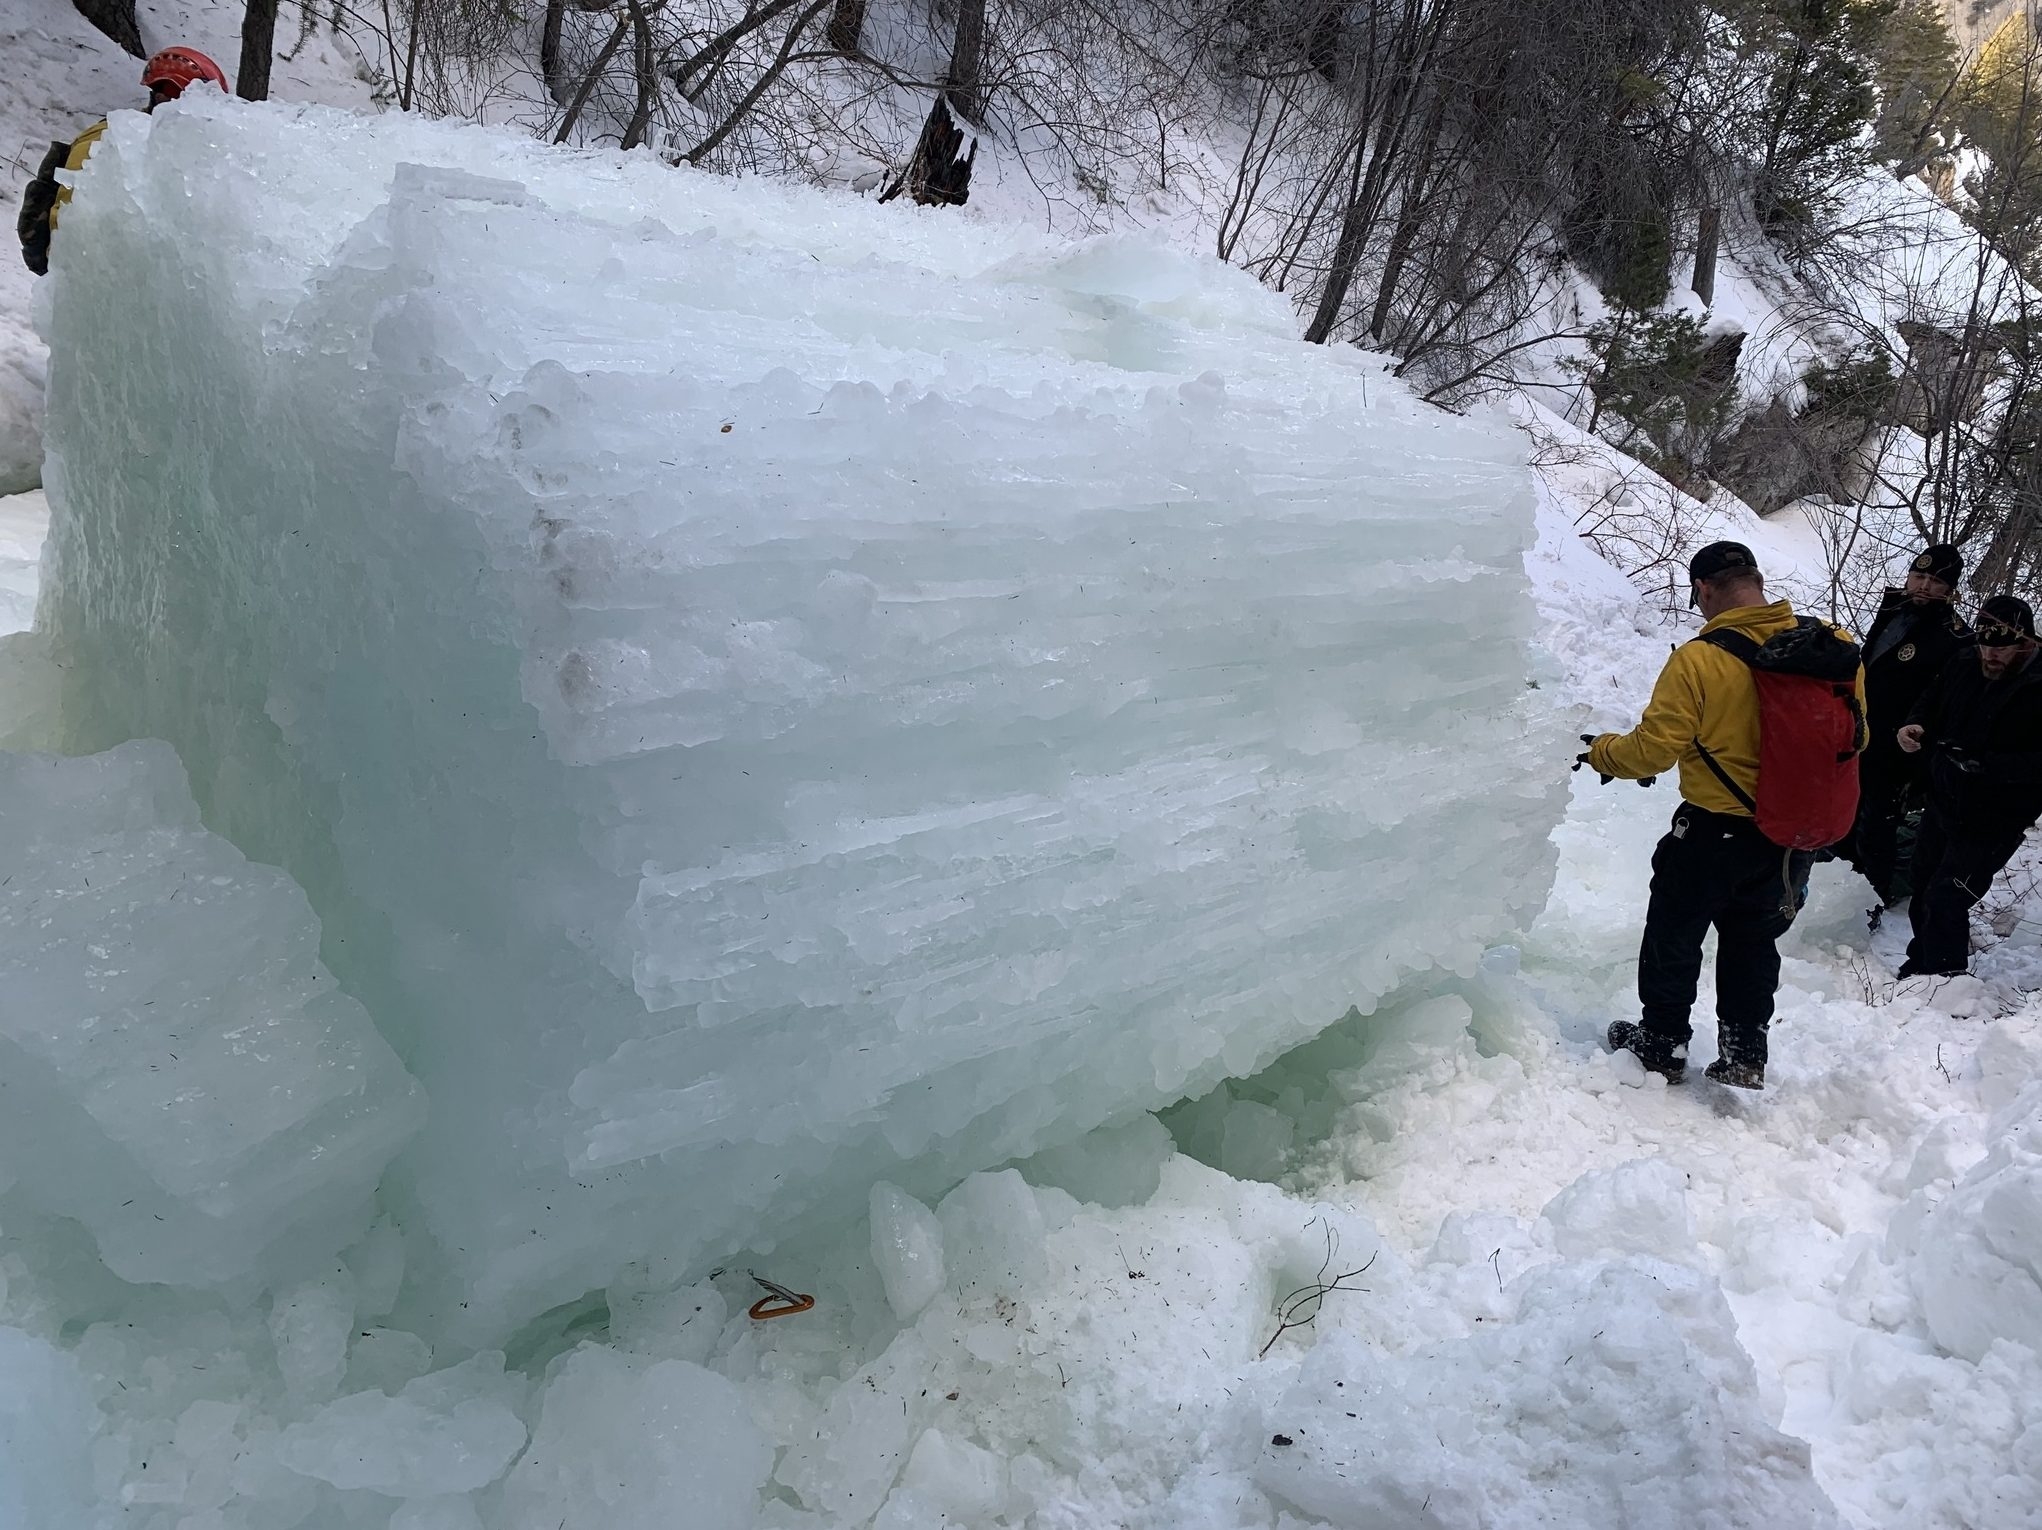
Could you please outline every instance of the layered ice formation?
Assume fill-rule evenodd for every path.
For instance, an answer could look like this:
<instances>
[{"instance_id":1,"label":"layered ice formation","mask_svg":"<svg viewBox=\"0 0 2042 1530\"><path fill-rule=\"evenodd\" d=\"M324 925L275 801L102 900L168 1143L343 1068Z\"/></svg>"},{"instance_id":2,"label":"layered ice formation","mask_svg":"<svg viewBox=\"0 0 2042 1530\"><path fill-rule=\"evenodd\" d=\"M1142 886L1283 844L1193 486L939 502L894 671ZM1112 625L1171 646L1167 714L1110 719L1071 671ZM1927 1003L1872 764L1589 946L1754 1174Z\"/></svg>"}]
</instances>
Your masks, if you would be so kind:
<instances>
[{"instance_id":1,"label":"layered ice formation","mask_svg":"<svg viewBox=\"0 0 2042 1530\"><path fill-rule=\"evenodd\" d=\"M0 1188L87 1228L108 1268L130 1282L214 1287L254 1274L272 1280L330 1257L367 1229L370 1197L385 1167L421 1120L421 1095L359 1004L342 992L317 958L318 926L299 891L277 869L251 865L228 843L203 829L170 747L150 740L82 760L0 752L0 1092Z\"/></svg>"},{"instance_id":2,"label":"layered ice formation","mask_svg":"<svg viewBox=\"0 0 2042 1530\"><path fill-rule=\"evenodd\" d=\"M390 1185L412 1240L407 1320L480 1343L646 1259L694 1272L823 1208L851 1219L882 1177L914 1196L1251 1071L1421 970L1466 969L1543 900L1564 787L1547 721L1527 705L1529 487L1508 430L1424 408L1367 357L1297 344L1287 305L1239 273L1135 240L1080 245L442 125L203 100L149 118L118 113L66 216L50 283L50 541L39 623L64 676L64 745L85 751L148 735L174 743L209 826L302 883L325 926L324 957L426 1088L431 1116Z\"/></svg>"}]
</instances>

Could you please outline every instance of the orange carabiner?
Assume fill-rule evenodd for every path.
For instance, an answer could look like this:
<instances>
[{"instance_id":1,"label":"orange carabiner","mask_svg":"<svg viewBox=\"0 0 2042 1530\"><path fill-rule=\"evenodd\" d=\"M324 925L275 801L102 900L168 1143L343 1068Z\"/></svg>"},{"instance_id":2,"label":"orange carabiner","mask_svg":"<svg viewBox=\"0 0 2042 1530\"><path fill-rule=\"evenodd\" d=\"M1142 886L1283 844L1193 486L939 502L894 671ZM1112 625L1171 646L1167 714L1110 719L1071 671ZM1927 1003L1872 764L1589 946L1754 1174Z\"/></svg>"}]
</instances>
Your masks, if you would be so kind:
<instances>
[{"instance_id":1,"label":"orange carabiner","mask_svg":"<svg viewBox=\"0 0 2042 1530\"><path fill-rule=\"evenodd\" d=\"M750 1319L763 1321L805 1312L817 1305L814 1295L799 1293L760 1276L754 1271L748 1271L754 1281L769 1293L749 1307Z\"/></svg>"}]
</instances>

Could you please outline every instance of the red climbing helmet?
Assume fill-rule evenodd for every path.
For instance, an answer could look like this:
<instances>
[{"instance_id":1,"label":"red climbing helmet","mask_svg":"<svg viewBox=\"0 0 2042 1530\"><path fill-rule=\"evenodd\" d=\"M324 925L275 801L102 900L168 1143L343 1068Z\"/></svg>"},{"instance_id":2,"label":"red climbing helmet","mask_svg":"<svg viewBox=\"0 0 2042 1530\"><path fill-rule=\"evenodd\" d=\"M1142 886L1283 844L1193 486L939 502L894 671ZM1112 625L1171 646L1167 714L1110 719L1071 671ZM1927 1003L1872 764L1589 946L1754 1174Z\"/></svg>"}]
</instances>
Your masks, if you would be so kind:
<instances>
[{"instance_id":1,"label":"red climbing helmet","mask_svg":"<svg viewBox=\"0 0 2042 1530\"><path fill-rule=\"evenodd\" d=\"M159 50L146 62L141 84L154 93L160 88L173 98L197 80L209 81L225 92L229 90L227 78L219 66L203 53L180 45Z\"/></svg>"}]
</instances>

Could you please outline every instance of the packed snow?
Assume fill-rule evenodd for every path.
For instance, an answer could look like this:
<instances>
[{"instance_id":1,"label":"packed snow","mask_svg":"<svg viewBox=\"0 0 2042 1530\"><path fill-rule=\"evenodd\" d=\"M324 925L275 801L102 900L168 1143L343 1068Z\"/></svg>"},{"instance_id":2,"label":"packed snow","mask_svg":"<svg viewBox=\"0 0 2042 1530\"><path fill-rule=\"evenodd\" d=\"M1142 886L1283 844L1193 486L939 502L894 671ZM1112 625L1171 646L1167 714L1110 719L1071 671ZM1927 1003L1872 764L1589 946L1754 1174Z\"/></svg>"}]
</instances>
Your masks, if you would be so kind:
<instances>
[{"instance_id":1,"label":"packed snow","mask_svg":"<svg viewBox=\"0 0 2042 1530\"><path fill-rule=\"evenodd\" d=\"M1665 1086L1599 1040L1628 1013L1649 856L1673 794L1566 774L1572 734L1629 725L1679 628L1575 534L1613 484L1584 456L1526 505L1501 426L1420 413L1368 367L1286 347L1280 322L1221 274L1110 242L1074 253L709 182L578 155L564 172L446 132L440 171L402 170L332 125L284 203L350 199L340 229L215 198L158 216L249 220L176 256L119 215L153 192L129 170L248 120L231 107L121 123L100 175L98 243L207 292L228 267L249 309L207 314L205 389L189 393L173 316L130 376L80 377L75 437L60 355L46 630L0 638L0 746L114 747L77 759L1 756L0 842L91 919L94 851L160 880L202 866L222 880L208 912L164 900L108 952L136 1046L100 1049L134 1116L41 1102L62 1135L0 1133L0 1526L140 1526L174 1530L829 1530L1603 1526L2018 1527L2042 1522L2042 934L2030 911L2031 853L1980 910L1975 978L1894 983L1902 918L1866 937L1864 887L1831 864L1789 939L1766 1093ZM691 979L640 960L687 917L664 839L623 877L621 849L674 804L620 724L710 731L643 751L657 762L712 746L783 787L827 709L775 663L829 651L849 700L905 721L882 665L921 644L1014 692L1028 660L1057 679L1006 710L1070 760L1112 744L1118 715L1096 694L1136 675L1146 641L1153 701L1220 743L1238 690L1294 725L1263 835L1340 777L1357 812L1407 815L1408 838L1297 831L1302 874L1235 847L1182 868L1190 879L1319 877L1350 953L1391 955L1371 1013L1280 1022L1244 1003L1242 1053L1119 1092L1093 1131L927 1155L915 1134L829 1170L775 1142L829 1208L716 1237L639 1225L703 1214L679 1171L644 1209L583 1213L621 1257L589 1290L505 1333L547 1287L526 1268L494 1289L498 1318L466 1319L417 1294L463 1268L426 1230L462 1225L428 1202L434 1156L470 1195L547 1174L588 1098L633 1110L681 1049L668 1030L540 1133L462 1102L504 1086L502 1037L474 1025L436 1052L429 1027L479 995L564 994L547 962L598 963L650 1018ZM435 1121L369 1205L230 1261L244 1281L131 1284L110 1268L105 1143L138 1141L192 1083L264 1099L258 1054L216 1074L151 1073L150 991L231 1032L236 1003L272 1015L292 1079L314 1035L355 1048L383 1151L411 1127L403 1058ZM425 282L441 259L490 270L491 237L535 260L569 238L611 240L593 275L616 329L570 324L580 293L528 288L491 324ZM1134 631L1097 621L1012 532L1030 511L1073 545L1126 500L1143 506L1149 562L1096 557ZM862 493L843 463L884 454L895 472L829 553L883 571L868 601L814 599L829 520L787 488L728 509L770 472ZM475 862L504 872L569 847L550 905L475 873L460 887L502 925L488 947L428 908L471 850L545 801L563 820ZM1187 905L1159 905L1144 928L1192 999L1229 963L1288 980L1274 891L1251 928L1166 946ZM1010 743L990 700L919 674L917 788L960 738L990 770ZM1158 480L1243 516L1212 591L1191 590ZM604 881L658 881L664 914L518 951L537 917L600 907ZM1736 513L1726 524L1789 589L1823 583L1803 526ZM633 642L693 670L644 666L631 690L551 686L566 652L621 653ZM1395 657L1339 674L1341 717L1282 653L1348 641ZM716 365L673 377L652 314L713 317ZM741 606L808 624L718 650L684 618ZM88 355L141 300L78 264L108 313L53 310ZM42 507L0 500L0 579L24 586ZM947 818L914 853L968 879L990 852ZM226 911L268 930L269 966L213 952ZM33 919L0 927L9 995L43 956ZM765 690L772 714L672 704L739 681ZM363 1183L373 1153L294 1163L336 1192ZM1198 846L1160 813L1178 777L1146 776L1164 828L1123 855ZM57 1013L7 1013L0 1035L75 1041ZM1339 423L1314 484L1270 473ZM199 451L118 470L173 422ZM677 479L633 473L656 414ZM218 1138L227 1203L265 1193ZM1422 578L1460 541L1459 604ZM1324 509L1325 481L1359 460L1373 476ZM313 1014L306 990L337 977L354 997ZM642 198L647 224L604 221L610 196ZM264 473L231 436L270 429ZM323 291L292 286L339 245ZM826 793L789 824L826 831ZM714 796L731 831L757 809ZM209 1215L172 1194L152 1216Z\"/></svg>"}]
</instances>

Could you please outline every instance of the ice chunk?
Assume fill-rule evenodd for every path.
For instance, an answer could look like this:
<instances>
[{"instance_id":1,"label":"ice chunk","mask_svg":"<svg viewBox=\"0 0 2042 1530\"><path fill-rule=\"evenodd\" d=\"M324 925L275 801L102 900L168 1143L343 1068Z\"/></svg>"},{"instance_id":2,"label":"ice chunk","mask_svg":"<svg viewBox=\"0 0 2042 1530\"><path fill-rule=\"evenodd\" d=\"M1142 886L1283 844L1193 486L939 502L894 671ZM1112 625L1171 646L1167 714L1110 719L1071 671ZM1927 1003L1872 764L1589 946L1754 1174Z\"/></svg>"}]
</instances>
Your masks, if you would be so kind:
<instances>
[{"instance_id":1,"label":"ice chunk","mask_svg":"<svg viewBox=\"0 0 2042 1530\"><path fill-rule=\"evenodd\" d=\"M682 1360L641 1363L612 1350L585 1345L561 1361L542 1392L540 1416L529 1448L504 1483L503 1530L666 1530L683 1520L690 1530L751 1530L761 1488L772 1470L774 1449L750 1418L738 1388L718 1374Z\"/></svg>"},{"instance_id":2,"label":"ice chunk","mask_svg":"<svg viewBox=\"0 0 2042 1530\"><path fill-rule=\"evenodd\" d=\"M501 1475L526 1441L526 1430L516 1410L526 1388L523 1377L505 1374L500 1352L487 1352L457 1366L412 1380L394 1398L376 1389L341 1398L283 1431L279 1456L291 1470L341 1488L370 1490L395 1497L416 1498L466 1493L487 1485Z\"/></svg>"},{"instance_id":3,"label":"ice chunk","mask_svg":"<svg viewBox=\"0 0 2042 1530\"><path fill-rule=\"evenodd\" d=\"M0 749L20 751L48 748L60 732L61 677L46 637L29 631L0 636Z\"/></svg>"},{"instance_id":4,"label":"ice chunk","mask_svg":"<svg viewBox=\"0 0 2042 1530\"><path fill-rule=\"evenodd\" d=\"M103 1420L75 1360L44 1340L16 1328L0 1327L0 1527L86 1526L98 1523L89 1447Z\"/></svg>"},{"instance_id":5,"label":"ice chunk","mask_svg":"<svg viewBox=\"0 0 2042 1530\"><path fill-rule=\"evenodd\" d=\"M936 1211L942 1230L941 1250L948 1283L960 1292L1020 1296L1047 1272L1044 1217L1034 1192L1014 1169L970 1175L944 1198Z\"/></svg>"},{"instance_id":6,"label":"ice chunk","mask_svg":"<svg viewBox=\"0 0 2042 1530\"><path fill-rule=\"evenodd\" d=\"M411 1500L400 1506L390 1519L388 1530L487 1530L471 1499L464 1496L437 1496L430 1498Z\"/></svg>"},{"instance_id":7,"label":"ice chunk","mask_svg":"<svg viewBox=\"0 0 2042 1530\"><path fill-rule=\"evenodd\" d=\"M935 1213L897 1187L883 1181L873 1187L869 1195L872 1256L893 1314L903 1322L911 1320L944 1285L945 1275L942 1228Z\"/></svg>"},{"instance_id":8,"label":"ice chunk","mask_svg":"<svg viewBox=\"0 0 2042 1530\"><path fill-rule=\"evenodd\" d=\"M1218 1167L1235 1178L1274 1181L1281 1173L1293 1143L1295 1120L1271 1107L1251 1100L1237 1100L1229 1106L1222 1125Z\"/></svg>"},{"instance_id":9,"label":"ice chunk","mask_svg":"<svg viewBox=\"0 0 2042 1530\"><path fill-rule=\"evenodd\" d=\"M0 1172L18 1179L18 1193L89 1228L107 1265L128 1281L207 1286L332 1254L360 1230L380 1172L420 1120L419 1093L359 1004L342 992L318 958L319 926L287 875L246 861L229 843L201 828L179 764L166 744L140 741L88 759L0 753L0 985Z\"/></svg>"},{"instance_id":10,"label":"ice chunk","mask_svg":"<svg viewBox=\"0 0 2042 1530\"><path fill-rule=\"evenodd\" d=\"M706 1363L715 1347L729 1312L725 1299L713 1284L706 1281L676 1290L655 1292L637 1291L613 1286L608 1293L611 1336L617 1345L638 1354Z\"/></svg>"},{"instance_id":11,"label":"ice chunk","mask_svg":"<svg viewBox=\"0 0 2042 1530\"><path fill-rule=\"evenodd\" d=\"M979 1523L998 1513L1006 1486L1006 1470L998 1456L967 1441L956 1439L933 1427L918 1438L901 1478L901 1489L912 1493L938 1513L960 1523Z\"/></svg>"},{"instance_id":12,"label":"ice chunk","mask_svg":"<svg viewBox=\"0 0 2042 1530\"><path fill-rule=\"evenodd\" d=\"M348 1364L355 1309L352 1279L344 1273L321 1281L309 1281L274 1297L268 1320L279 1369L288 1392L296 1401L325 1401L336 1393Z\"/></svg>"},{"instance_id":13,"label":"ice chunk","mask_svg":"<svg viewBox=\"0 0 2042 1530\"><path fill-rule=\"evenodd\" d=\"M1549 711L1527 694L1529 479L1506 424L1439 413L1348 349L1299 345L1287 301L1220 263L1133 238L1079 247L770 183L677 172L649 157L567 156L513 134L207 98L167 115L117 114L66 213L69 252L50 282L50 534L40 615L64 665L66 748L166 736L187 763L209 825L302 882L326 925L328 955L432 1096L434 1111L402 1169L422 1222L406 1300L477 1343L646 1259L692 1274L817 1210L849 1222L877 1178L929 1189L1250 1072L1422 970L1470 970L1544 898L1565 784Z\"/></svg>"},{"instance_id":14,"label":"ice chunk","mask_svg":"<svg viewBox=\"0 0 2042 1530\"><path fill-rule=\"evenodd\" d=\"M1078 1141L1041 1152L1017 1166L1029 1184L1061 1189L1082 1201L1111 1208L1144 1203L1158 1188L1164 1163L1176 1149L1170 1133L1154 1115L1144 1112L1126 1123L1099 1127Z\"/></svg>"}]
</instances>

